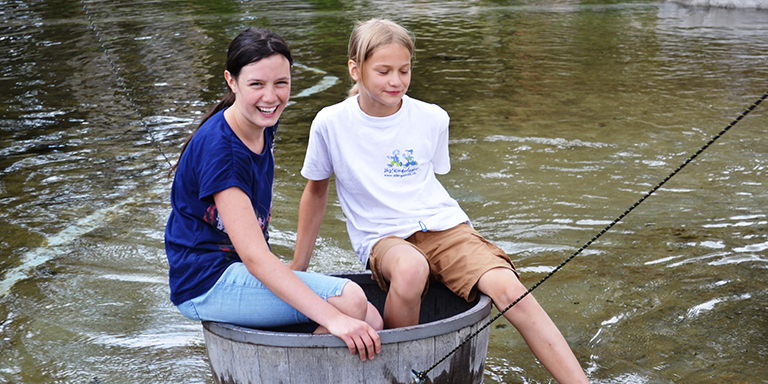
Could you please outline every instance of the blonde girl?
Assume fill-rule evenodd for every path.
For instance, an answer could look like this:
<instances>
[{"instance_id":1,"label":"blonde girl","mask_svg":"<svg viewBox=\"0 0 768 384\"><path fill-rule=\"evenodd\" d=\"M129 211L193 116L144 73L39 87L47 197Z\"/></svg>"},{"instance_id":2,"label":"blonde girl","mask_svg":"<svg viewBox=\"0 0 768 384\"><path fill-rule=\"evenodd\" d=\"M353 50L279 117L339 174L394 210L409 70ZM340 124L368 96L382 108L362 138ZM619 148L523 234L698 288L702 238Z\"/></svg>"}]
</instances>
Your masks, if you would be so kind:
<instances>
[{"instance_id":1,"label":"blonde girl","mask_svg":"<svg viewBox=\"0 0 768 384\"><path fill-rule=\"evenodd\" d=\"M450 169L448 146L449 115L439 106L411 98L405 94L411 82L414 43L408 30L389 20L374 19L358 24L350 37L348 67L349 73L355 84L346 100L321 110L313 121L307 153L301 173L308 181L301 200L297 243L292 268L306 268L321 224L327 201L330 175L334 174L339 201L347 220L348 233L354 249L363 264L370 269L378 284L388 292L383 317L386 329L418 324L420 302L431 276L467 300L472 300L479 291L490 296L498 308L505 308L526 291L506 253L486 240L472 228L469 218L436 178L436 174L446 174ZM532 296L528 296L504 314L521 334L537 357L559 383L587 383L587 378L567 343L553 322Z\"/></svg>"}]
</instances>

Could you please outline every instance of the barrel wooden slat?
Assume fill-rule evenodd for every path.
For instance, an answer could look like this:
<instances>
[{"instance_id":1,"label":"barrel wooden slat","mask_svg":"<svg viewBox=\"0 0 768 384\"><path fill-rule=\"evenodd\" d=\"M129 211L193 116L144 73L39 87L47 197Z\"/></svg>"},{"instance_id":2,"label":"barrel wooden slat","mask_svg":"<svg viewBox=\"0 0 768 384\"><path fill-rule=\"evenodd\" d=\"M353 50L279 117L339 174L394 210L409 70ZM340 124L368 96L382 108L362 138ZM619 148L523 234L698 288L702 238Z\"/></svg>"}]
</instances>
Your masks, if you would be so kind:
<instances>
[{"instance_id":1,"label":"barrel wooden slat","mask_svg":"<svg viewBox=\"0 0 768 384\"><path fill-rule=\"evenodd\" d=\"M382 352L376 356L374 360L365 362L360 369L363 373L363 381L360 383L371 384L375 384L394 381L396 370L392 368L392 362L397 361L399 354L399 349L397 344L386 344L382 346Z\"/></svg>"},{"instance_id":2,"label":"barrel wooden slat","mask_svg":"<svg viewBox=\"0 0 768 384\"><path fill-rule=\"evenodd\" d=\"M359 355L352 355L347 348L326 348L327 358L327 364L331 369L331 380L328 382L343 384L357 384L364 383L364 379L362 367L366 364L359 360Z\"/></svg>"},{"instance_id":3,"label":"barrel wooden slat","mask_svg":"<svg viewBox=\"0 0 768 384\"><path fill-rule=\"evenodd\" d=\"M473 352L471 362L472 372L480 376L470 382L482 382L486 357L489 344L490 332L490 327L486 327L473 339L475 344L476 351L484 351L482 354ZM471 333L475 333L478 329L486 324L490 319L490 313L485 321L474 324L471 328Z\"/></svg>"},{"instance_id":4,"label":"barrel wooden slat","mask_svg":"<svg viewBox=\"0 0 768 384\"><path fill-rule=\"evenodd\" d=\"M245 377L261 371L259 355L259 349L252 346L252 345L240 343L236 343L231 347L232 359L228 364L231 364L232 374L233 377Z\"/></svg>"},{"instance_id":5,"label":"barrel wooden slat","mask_svg":"<svg viewBox=\"0 0 768 384\"><path fill-rule=\"evenodd\" d=\"M262 345L258 346L260 361L258 366L260 383L281 383L291 376L291 370L288 352L286 348Z\"/></svg>"},{"instance_id":6,"label":"barrel wooden slat","mask_svg":"<svg viewBox=\"0 0 768 384\"><path fill-rule=\"evenodd\" d=\"M291 368L290 373L291 384L305 384L328 383L335 382L331 378L329 365L326 358L326 348L289 348L288 353Z\"/></svg>"},{"instance_id":7,"label":"barrel wooden slat","mask_svg":"<svg viewBox=\"0 0 768 384\"><path fill-rule=\"evenodd\" d=\"M204 335L214 382L218 384L269 384L280 383L301 384L305 383L380 384L412 383L411 370L421 371L430 367L472 334L490 318L490 300L482 295L472 303L468 303L452 293L439 283L431 285L422 305L419 325L378 332L382 342L382 351L373 361L361 362L358 355L352 355L344 343L334 336L262 331L226 324L204 322ZM482 383L490 330L486 329L429 372L428 384L473 384ZM386 296L370 278L370 273L359 273L342 274L362 286L372 304L381 312Z\"/></svg>"},{"instance_id":8,"label":"barrel wooden slat","mask_svg":"<svg viewBox=\"0 0 768 384\"><path fill-rule=\"evenodd\" d=\"M253 357L253 354L239 355L238 352L242 347L237 343L233 343L229 340L209 332L205 332L204 337L208 354L209 364L214 372L221 372L221 375L214 374L214 382L217 384L230 384L236 382L238 377L244 377L242 371L246 368L255 372L260 371L258 358L254 361L249 361L248 356Z\"/></svg>"},{"instance_id":9,"label":"barrel wooden slat","mask_svg":"<svg viewBox=\"0 0 768 384\"><path fill-rule=\"evenodd\" d=\"M446 334L435 337L435 353L436 359L439 359L445 356L463 340L458 333L467 334L469 333L469 329L465 328L455 332ZM443 362L434 368L432 372L430 372L433 377L441 376L444 373L449 373L461 368L457 358L462 351L460 350ZM468 370L468 366L463 368Z\"/></svg>"},{"instance_id":10,"label":"barrel wooden slat","mask_svg":"<svg viewBox=\"0 0 768 384\"><path fill-rule=\"evenodd\" d=\"M402 368L396 372L397 383L410 382L411 374L411 370L421 370L434 364L436 360L434 355L435 345L434 337L415 340L408 342L403 342L399 343L399 347L398 366Z\"/></svg>"}]
</instances>

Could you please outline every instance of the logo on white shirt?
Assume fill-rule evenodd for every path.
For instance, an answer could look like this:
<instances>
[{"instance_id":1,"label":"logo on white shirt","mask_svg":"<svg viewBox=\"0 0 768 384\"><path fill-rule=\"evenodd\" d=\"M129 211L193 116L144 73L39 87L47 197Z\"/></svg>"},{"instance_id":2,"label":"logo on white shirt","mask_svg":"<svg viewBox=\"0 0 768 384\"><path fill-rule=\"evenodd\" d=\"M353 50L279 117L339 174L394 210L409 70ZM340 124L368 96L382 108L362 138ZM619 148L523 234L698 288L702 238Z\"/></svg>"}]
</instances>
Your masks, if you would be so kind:
<instances>
[{"instance_id":1,"label":"logo on white shirt","mask_svg":"<svg viewBox=\"0 0 768 384\"><path fill-rule=\"evenodd\" d=\"M415 159L413 149L409 149L402 152L398 149L392 150L392 155L386 157L388 158L384 172L384 177L404 177L416 174L418 167L418 163Z\"/></svg>"}]
</instances>

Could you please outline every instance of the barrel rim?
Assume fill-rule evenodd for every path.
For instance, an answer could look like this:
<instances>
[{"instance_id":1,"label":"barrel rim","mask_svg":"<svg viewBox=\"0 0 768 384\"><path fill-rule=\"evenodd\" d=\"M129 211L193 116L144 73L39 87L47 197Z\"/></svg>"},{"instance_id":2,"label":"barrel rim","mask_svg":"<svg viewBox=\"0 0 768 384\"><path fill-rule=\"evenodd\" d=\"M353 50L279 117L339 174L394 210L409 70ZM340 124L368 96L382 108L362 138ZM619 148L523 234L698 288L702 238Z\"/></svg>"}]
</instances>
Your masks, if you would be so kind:
<instances>
[{"instance_id":1,"label":"barrel rim","mask_svg":"<svg viewBox=\"0 0 768 384\"><path fill-rule=\"evenodd\" d=\"M346 347L345 343L339 338L330 334L293 333L268 331L244 327L226 323L205 321L201 323L205 330L220 337L237 342L278 347ZM456 315L443 319L427 323L412 326L383 330L378 332L382 345L411 341L437 336L453 332L478 323L490 315L491 309L491 298L479 292L477 303L469 309Z\"/></svg>"}]
</instances>

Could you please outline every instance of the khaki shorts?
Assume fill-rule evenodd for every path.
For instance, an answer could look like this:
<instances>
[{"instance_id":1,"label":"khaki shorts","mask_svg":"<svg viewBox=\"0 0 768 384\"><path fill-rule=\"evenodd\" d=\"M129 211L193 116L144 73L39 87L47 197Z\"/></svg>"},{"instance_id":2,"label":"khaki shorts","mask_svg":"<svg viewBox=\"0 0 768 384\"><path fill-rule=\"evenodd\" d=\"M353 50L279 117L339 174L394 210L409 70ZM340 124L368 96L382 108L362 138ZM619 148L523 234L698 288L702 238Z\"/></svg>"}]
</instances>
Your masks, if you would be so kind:
<instances>
[{"instance_id":1,"label":"khaki shorts","mask_svg":"<svg viewBox=\"0 0 768 384\"><path fill-rule=\"evenodd\" d=\"M386 237L378 241L372 249L369 261L369 266L379 286L386 292L389 288L389 283L383 277L380 265L384 255L391 247L401 244L408 244L420 252L427 260L430 267L431 277L447 286L450 290L468 301L473 301L477 293L476 285L482 275L493 268L502 268L511 269L517 276L517 271L506 253L498 247L485 239L469 225L461 224L446 231L432 231L415 233L405 240L395 236Z\"/></svg>"}]
</instances>

